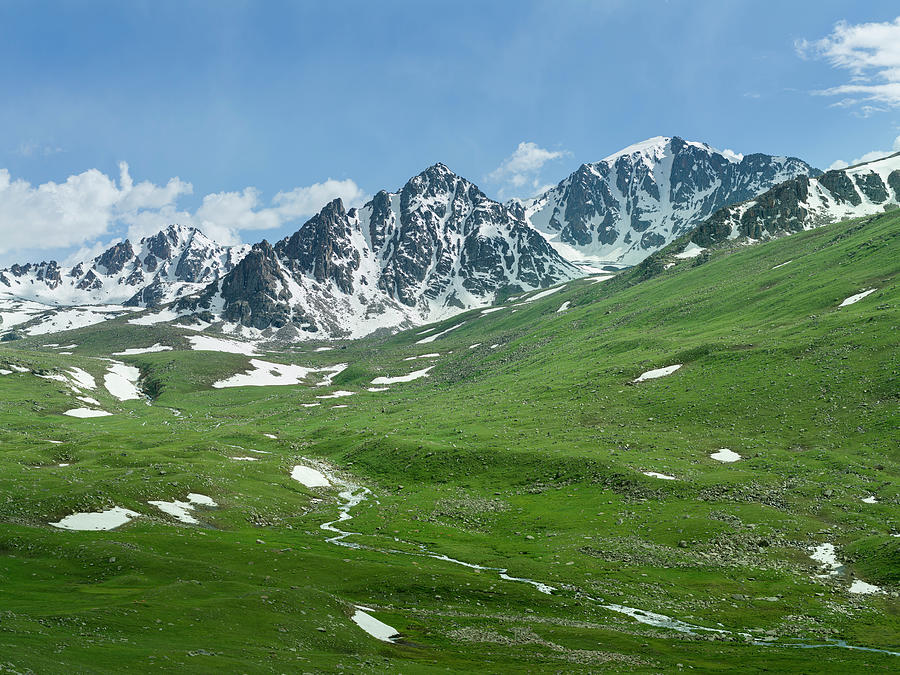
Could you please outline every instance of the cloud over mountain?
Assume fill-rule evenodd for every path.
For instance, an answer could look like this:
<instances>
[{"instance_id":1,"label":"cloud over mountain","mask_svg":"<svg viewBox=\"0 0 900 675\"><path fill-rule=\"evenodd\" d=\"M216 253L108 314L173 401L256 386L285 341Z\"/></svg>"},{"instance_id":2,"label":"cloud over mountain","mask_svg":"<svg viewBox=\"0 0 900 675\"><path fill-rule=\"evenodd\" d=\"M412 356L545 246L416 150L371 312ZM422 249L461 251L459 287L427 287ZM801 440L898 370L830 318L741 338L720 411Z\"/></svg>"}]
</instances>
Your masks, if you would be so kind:
<instances>
[{"instance_id":1,"label":"cloud over mountain","mask_svg":"<svg viewBox=\"0 0 900 675\"><path fill-rule=\"evenodd\" d=\"M277 193L268 204L257 189L248 186L244 190L206 194L195 210L179 208L179 200L193 193L193 185L175 176L162 185L147 181L134 182L126 162L120 162L118 180L94 168L71 176L59 183L51 181L37 185L12 176L6 168L0 170L0 255L26 249L32 250L92 245L100 238L120 234L136 239L155 232L168 224L177 222L194 226L222 243L238 243L240 231L273 229L293 220L308 217L334 198L340 198L350 205L362 204L366 195L353 180L330 180Z\"/></svg>"}]
</instances>

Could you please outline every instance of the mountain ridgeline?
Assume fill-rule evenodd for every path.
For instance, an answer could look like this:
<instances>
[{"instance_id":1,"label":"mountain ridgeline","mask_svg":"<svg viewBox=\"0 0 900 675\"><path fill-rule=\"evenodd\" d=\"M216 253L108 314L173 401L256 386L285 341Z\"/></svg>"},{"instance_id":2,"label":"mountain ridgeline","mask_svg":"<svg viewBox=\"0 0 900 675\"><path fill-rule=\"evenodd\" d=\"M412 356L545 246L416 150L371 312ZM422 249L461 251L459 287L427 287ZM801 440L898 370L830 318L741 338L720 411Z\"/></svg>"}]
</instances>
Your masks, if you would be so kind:
<instances>
[{"instance_id":1,"label":"mountain ridgeline","mask_svg":"<svg viewBox=\"0 0 900 675\"><path fill-rule=\"evenodd\" d=\"M292 235L272 245L263 240L232 271L208 287L201 295L181 299L176 306L180 312L198 312L201 318L218 314L226 321L260 330L290 328L320 337L359 337L377 330L418 325L492 302L499 293L536 289L581 276L577 268L562 258L516 211L486 197L474 184L460 177L438 163L408 181L398 193L380 192L362 208L346 210L340 199L330 203Z\"/></svg>"},{"instance_id":2,"label":"mountain ridgeline","mask_svg":"<svg viewBox=\"0 0 900 675\"><path fill-rule=\"evenodd\" d=\"M164 304L184 295L202 290L207 284L232 270L250 247L244 245L231 247L219 245L195 228L178 225L172 225L152 236L142 238L135 247L128 239L115 244L91 260L81 262L71 267L61 266L55 261L12 266L0 271L0 295L54 305L101 304L121 304L140 307L152 307Z\"/></svg>"},{"instance_id":3,"label":"mountain ridgeline","mask_svg":"<svg viewBox=\"0 0 900 675\"><path fill-rule=\"evenodd\" d=\"M66 269L54 262L13 266L0 272L0 298L42 303L52 307L119 303L145 309L170 305L165 317L217 324L225 330L288 340L360 337L378 331L393 331L442 319L472 308L488 305L513 293L543 288L584 275L602 264L635 265L655 252L692 241L703 248L741 237L754 242L839 220L884 211L900 205L900 155L823 174L799 159L758 154L742 156L678 138L659 137L631 146L595 164L586 164L538 198L501 204L442 164L432 165L394 192L380 191L363 207L347 209L340 200L332 201L289 236L277 242L231 247L217 245L196 229L174 225L133 245L128 241L117 243L99 256Z\"/></svg>"},{"instance_id":4,"label":"mountain ridgeline","mask_svg":"<svg viewBox=\"0 0 900 675\"><path fill-rule=\"evenodd\" d=\"M897 208L900 203L900 152L891 156L839 170L831 170L817 177L798 176L742 203L722 209L697 227L690 238L699 246L711 246L730 239L744 238L758 240L791 233L851 218L873 214Z\"/></svg>"},{"instance_id":5,"label":"mountain ridgeline","mask_svg":"<svg viewBox=\"0 0 900 675\"><path fill-rule=\"evenodd\" d=\"M722 207L744 201L796 176L815 176L821 173L800 159L757 154L739 156L729 152L720 152L703 143L686 141L678 137L656 137L626 148L596 163L586 164L541 196L520 202L530 223L541 232L568 258L634 265L711 216Z\"/></svg>"}]
</instances>

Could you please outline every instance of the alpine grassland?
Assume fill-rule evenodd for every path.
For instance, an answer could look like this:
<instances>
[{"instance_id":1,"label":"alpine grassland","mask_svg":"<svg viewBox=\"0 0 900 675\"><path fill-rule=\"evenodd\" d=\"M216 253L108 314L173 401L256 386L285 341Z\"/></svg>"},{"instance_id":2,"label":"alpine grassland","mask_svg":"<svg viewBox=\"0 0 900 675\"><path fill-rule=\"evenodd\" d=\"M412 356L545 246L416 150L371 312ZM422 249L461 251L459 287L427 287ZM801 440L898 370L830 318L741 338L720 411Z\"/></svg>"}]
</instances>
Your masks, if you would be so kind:
<instances>
[{"instance_id":1,"label":"alpine grassland","mask_svg":"<svg viewBox=\"0 0 900 675\"><path fill-rule=\"evenodd\" d=\"M191 350L190 331L172 324L134 325L126 317L52 336L70 355L40 336L0 344L0 453L0 673L218 672L264 673L315 672L896 672L900 666L900 442L898 431L900 216L895 212L826 226L751 246L731 242L694 258L677 258L671 247L608 280L578 279L548 293L512 296L489 311L473 310L432 326L345 342L258 346L260 356ZM212 387L254 367L250 360L303 366L311 372L290 385ZM139 514L115 529L82 531L52 526L71 514L101 512L116 506ZM104 387L110 357L140 369L142 397L121 402ZM148 502L187 502L189 493L209 496L217 506L193 505L188 523ZM361 611L393 629L394 636L379 640L355 621ZM310 487L290 475L296 465L314 469L329 485ZM73 368L92 374L96 386L72 391ZM158 343L172 350L114 357L114 353ZM80 419L63 413L83 406L110 414ZM643 373L677 365L669 374L636 382ZM329 380L315 369L347 365ZM725 448L740 457L727 462L711 457ZM845 299L873 288L873 293L842 307Z\"/></svg>"}]
</instances>

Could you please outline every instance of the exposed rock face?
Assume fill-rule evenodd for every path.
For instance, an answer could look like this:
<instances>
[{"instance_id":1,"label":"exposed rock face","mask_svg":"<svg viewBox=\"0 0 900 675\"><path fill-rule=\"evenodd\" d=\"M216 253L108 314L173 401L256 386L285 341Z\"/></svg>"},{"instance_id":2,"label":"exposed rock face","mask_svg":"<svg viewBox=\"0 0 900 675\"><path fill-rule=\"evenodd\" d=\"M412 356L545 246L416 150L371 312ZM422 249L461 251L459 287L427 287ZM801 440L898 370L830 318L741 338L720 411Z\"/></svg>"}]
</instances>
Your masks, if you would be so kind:
<instances>
[{"instance_id":1,"label":"exposed rock face","mask_svg":"<svg viewBox=\"0 0 900 675\"><path fill-rule=\"evenodd\" d=\"M900 202L900 169L892 170L888 177L887 181L893 192L893 200Z\"/></svg>"},{"instance_id":2,"label":"exposed rock face","mask_svg":"<svg viewBox=\"0 0 900 675\"><path fill-rule=\"evenodd\" d=\"M878 213L890 208L896 208L900 201L900 152L889 157L840 170L832 170L818 177L799 176L743 203L723 208L696 228L690 239L699 245L706 247L728 239L743 237L761 239L811 228L844 219Z\"/></svg>"},{"instance_id":3,"label":"exposed rock face","mask_svg":"<svg viewBox=\"0 0 900 675\"><path fill-rule=\"evenodd\" d=\"M92 260L81 262L69 269L63 268L53 261L36 264L14 265L1 273L4 280L3 295L60 305L120 303L136 306L157 306L198 290L230 271L250 247L221 247L194 228L173 225L156 234L143 239L134 247L129 240L117 243Z\"/></svg>"},{"instance_id":4,"label":"exposed rock face","mask_svg":"<svg viewBox=\"0 0 900 675\"><path fill-rule=\"evenodd\" d=\"M317 282L322 283L331 280L345 294L353 294L353 277L360 264L360 253L354 249L350 240L350 226L342 201L337 199L327 205L292 236L278 243L274 249L283 260L290 261L288 265L293 273L311 275Z\"/></svg>"},{"instance_id":5,"label":"exposed rock face","mask_svg":"<svg viewBox=\"0 0 900 675\"><path fill-rule=\"evenodd\" d=\"M862 200L851 179L846 172L839 170L833 170L825 173L819 179L819 184L826 189L837 203L848 203L854 206L859 205Z\"/></svg>"},{"instance_id":6,"label":"exposed rock face","mask_svg":"<svg viewBox=\"0 0 900 675\"><path fill-rule=\"evenodd\" d=\"M288 323L290 315L285 303L291 298L287 288L287 282L273 247L265 240L253 247L232 272L225 276L221 283L221 295L224 300L224 309L222 316L225 320L255 328L282 327Z\"/></svg>"},{"instance_id":7,"label":"exposed rock face","mask_svg":"<svg viewBox=\"0 0 900 675\"><path fill-rule=\"evenodd\" d=\"M100 271L108 275L118 274L124 268L126 263L134 258L134 252L129 241L128 240L116 244L107 250L96 259L95 264Z\"/></svg>"},{"instance_id":8,"label":"exposed rock face","mask_svg":"<svg viewBox=\"0 0 900 675\"><path fill-rule=\"evenodd\" d=\"M423 323L491 302L500 290L540 288L580 276L580 272L560 257L524 220L521 212L488 199L476 186L438 163L413 178L398 193L380 192L362 208L346 210L339 199L331 202L292 235L273 245L259 244L228 274L201 295L181 300L176 307L185 311L221 306L221 319L257 329L292 327L317 337L360 336L378 330Z\"/></svg>"},{"instance_id":9,"label":"exposed rock face","mask_svg":"<svg viewBox=\"0 0 900 675\"><path fill-rule=\"evenodd\" d=\"M539 197L522 203L529 221L571 260L578 257L623 264L634 264L712 215L723 206L743 201L797 175L818 175L818 171L799 159L756 154L740 157L719 152L704 144L673 138L657 137L625 149L597 163L585 164L556 186Z\"/></svg>"}]
</instances>

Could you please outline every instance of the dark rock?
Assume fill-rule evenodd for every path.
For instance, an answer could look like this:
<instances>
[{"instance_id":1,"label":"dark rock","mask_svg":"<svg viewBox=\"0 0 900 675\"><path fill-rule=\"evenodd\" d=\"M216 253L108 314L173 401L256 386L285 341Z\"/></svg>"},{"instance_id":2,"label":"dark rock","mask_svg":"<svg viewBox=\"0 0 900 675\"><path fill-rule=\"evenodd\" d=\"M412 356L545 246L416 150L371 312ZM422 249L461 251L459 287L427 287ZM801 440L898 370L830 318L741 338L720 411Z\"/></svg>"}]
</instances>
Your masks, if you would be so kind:
<instances>
[{"instance_id":1,"label":"dark rock","mask_svg":"<svg viewBox=\"0 0 900 675\"><path fill-rule=\"evenodd\" d=\"M129 241L125 240L112 246L95 259L95 264L99 266L99 270L103 273L109 275L116 274L120 272L128 261L134 257L134 251Z\"/></svg>"}]
</instances>

